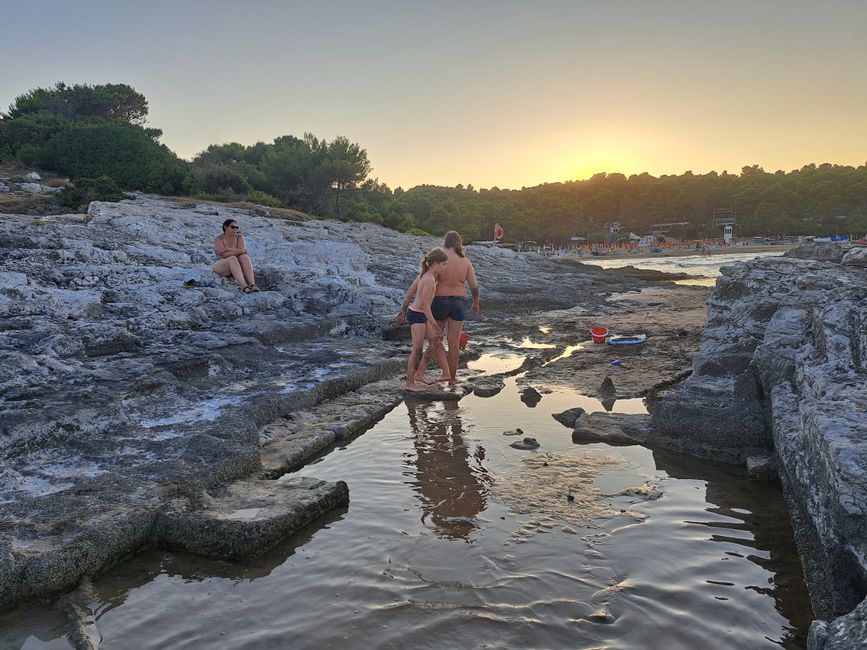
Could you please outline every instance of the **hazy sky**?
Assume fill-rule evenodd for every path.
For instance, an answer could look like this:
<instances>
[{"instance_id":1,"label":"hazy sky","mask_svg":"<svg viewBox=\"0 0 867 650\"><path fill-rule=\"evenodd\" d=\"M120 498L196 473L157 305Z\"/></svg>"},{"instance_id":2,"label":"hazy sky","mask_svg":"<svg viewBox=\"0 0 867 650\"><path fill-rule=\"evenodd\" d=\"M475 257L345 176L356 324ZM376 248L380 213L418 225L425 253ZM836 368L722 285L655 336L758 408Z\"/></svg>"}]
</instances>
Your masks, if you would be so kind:
<instances>
[{"instance_id":1,"label":"hazy sky","mask_svg":"<svg viewBox=\"0 0 867 650\"><path fill-rule=\"evenodd\" d=\"M544 1L348 1L206 0L90 1L0 0L0 103L4 111L17 94L56 83L129 83L150 100L149 124L164 130L163 142L187 159L213 143L271 141L279 135L311 133L326 140L342 134L366 149L376 177L391 187L430 184L512 188L587 177L598 171L654 174L738 170L749 163L787 171L811 162L861 165L867 161L867 0L654 0Z\"/></svg>"}]
</instances>

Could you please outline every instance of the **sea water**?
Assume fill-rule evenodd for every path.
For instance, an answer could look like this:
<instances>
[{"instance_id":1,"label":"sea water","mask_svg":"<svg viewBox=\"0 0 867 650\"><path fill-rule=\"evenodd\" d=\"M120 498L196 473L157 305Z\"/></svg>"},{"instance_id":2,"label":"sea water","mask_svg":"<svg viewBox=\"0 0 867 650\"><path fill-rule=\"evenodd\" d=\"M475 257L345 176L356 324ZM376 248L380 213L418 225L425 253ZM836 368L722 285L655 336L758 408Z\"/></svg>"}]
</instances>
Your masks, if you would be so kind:
<instances>
[{"instance_id":1,"label":"sea water","mask_svg":"<svg viewBox=\"0 0 867 650\"><path fill-rule=\"evenodd\" d=\"M648 448L572 443L571 431L550 416L573 406L601 412L599 401L565 389L552 389L533 408L521 401L517 377L512 377L497 396L442 403L406 400L363 434L301 469L298 474L348 482L351 502L298 532L261 557L240 564L163 551L146 552L93 579L92 633L105 648L596 648L681 650L803 648L812 615L782 495L777 487L749 481L730 468ZM0 647L68 648L69 622L62 613L47 606L33 605L0 615ZM523 357L506 349L492 352L475 364L517 369ZM537 451L522 451L510 447L516 426L542 444ZM614 412L645 412L641 399L615 403Z\"/></svg>"}]
</instances>

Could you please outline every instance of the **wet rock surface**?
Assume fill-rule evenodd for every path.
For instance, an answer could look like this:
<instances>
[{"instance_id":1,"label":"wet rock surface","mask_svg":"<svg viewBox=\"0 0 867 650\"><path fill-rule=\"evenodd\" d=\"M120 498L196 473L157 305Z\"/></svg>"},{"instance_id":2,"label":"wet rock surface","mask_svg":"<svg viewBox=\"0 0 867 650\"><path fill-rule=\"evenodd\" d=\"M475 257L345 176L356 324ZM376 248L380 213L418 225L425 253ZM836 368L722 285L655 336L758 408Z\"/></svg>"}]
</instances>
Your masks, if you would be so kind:
<instances>
[{"instance_id":1,"label":"wet rock surface","mask_svg":"<svg viewBox=\"0 0 867 650\"><path fill-rule=\"evenodd\" d=\"M625 446L638 444L644 441L650 436L652 427L649 415L639 414L619 414L599 412L582 415L576 419L572 436L572 440L577 444L602 442L615 446Z\"/></svg>"},{"instance_id":2,"label":"wet rock surface","mask_svg":"<svg viewBox=\"0 0 867 650\"><path fill-rule=\"evenodd\" d=\"M585 413L584 409L580 407L575 407L553 415L554 419L569 428L574 428L577 419Z\"/></svg>"},{"instance_id":3,"label":"wet rock surface","mask_svg":"<svg viewBox=\"0 0 867 650\"><path fill-rule=\"evenodd\" d=\"M214 557L241 559L269 549L280 540L330 509L348 504L349 492L345 482L329 483L308 477L295 477L280 481L250 479L234 482L225 488L216 490L214 495L206 493L192 509L182 507L178 509L166 508L160 515L157 526L160 547L186 551Z\"/></svg>"},{"instance_id":4,"label":"wet rock surface","mask_svg":"<svg viewBox=\"0 0 867 650\"><path fill-rule=\"evenodd\" d=\"M144 548L162 544L225 556L241 555L241 546L221 550L202 542L219 490L237 490L238 503L254 498L261 485L364 427L404 397L397 379L408 352L399 328L383 337L424 252L440 241L403 235L374 225L272 217L262 208L241 209L140 196L118 204L92 203L88 215L55 215L36 220L26 215L0 214L0 356L7 370L0 382L0 607L74 587L80 580ZM483 309L490 320L470 322L480 333L501 328L502 320L543 308L564 310L566 320L576 313L605 311L611 294L636 290L645 283L592 267L564 264L508 251L467 247L480 279ZM222 221L231 218L241 223L263 292L248 295L209 270L214 258L211 245ZM245 536L251 550L271 539L271 531L289 532L298 520L286 513L280 525ZM444 392L455 399L474 387L470 382ZM290 507L298 492L272 497ZM325 508L330 501L326 494L312 499ZM388 378L392 385L366 386Z\"/></svg>"},{"instance_id":5,"label":"wet rock surface","mask_svg":"<svg viewBox=\"0 0 867 650\"><path fill-rule=\"evenodd\" d=\"M708 303L708 323L690 377L654 407L654 443L700 455L737 460L773 455L787 497L816 614L830 622L828 629L862 629L859 644L826 647L859 647L865 643L863 604L849 614L867 594L867 482L864 475L867 468L867 353L867 269L856 263L839 263L861 259L861 249L824 244L803 246L780 258L766 258L725 268Z\"/></svg>"},{"instance_id":6,"label":"wet rock surface","mask_svg":"<svg viewBox=\"0 0 867 650\"><path fill-rule=\"evenodd\" d=\"M639 286L628 292L619 292L592 306L585 306L580 302L583 296L577 296L578 305L568 310L553 309L531 318L506 316L494 322L476 324L474 338L485 342L485 335L505 336L515 349L528 354L528 362L522 367L519 388L531 388L542 396L549 386L560 385L572 387L589 396L596 396L607 377L614 386L614 400L647 396L652 391L661 391L690 374L693 355L698 349L706 316L704 302L710 291L706 286L668 286ZM648 339L641 345L621 346L593 344L589 329L602 324L614 333L646 333ZM522 341L544 344L546 349L522 348ZM621 365L610 365L618 360Z\"/></svg>"}]
</instances>

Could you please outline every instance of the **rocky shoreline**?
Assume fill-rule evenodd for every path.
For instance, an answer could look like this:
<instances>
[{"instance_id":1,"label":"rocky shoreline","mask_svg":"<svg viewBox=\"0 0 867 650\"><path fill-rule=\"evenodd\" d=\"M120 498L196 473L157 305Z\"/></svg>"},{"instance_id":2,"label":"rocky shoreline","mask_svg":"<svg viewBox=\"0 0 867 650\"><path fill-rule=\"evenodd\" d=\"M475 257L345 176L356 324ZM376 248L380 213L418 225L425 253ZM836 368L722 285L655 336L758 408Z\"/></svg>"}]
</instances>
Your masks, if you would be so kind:
<instances>
[{"instance_id":1,"label":"rocky shoreline","mask_svg":"<svg viewBox=\"0 0 867 650\"><path fill-rule=\"evenodd\" d=\"M279 493L284 510L262 506L270 482L340 439L360 431L402 399L395 377L405 363L406 345L388 328L421 255L438 240L406 236L374 225L273 217L261 208L247 210L139 196L117 204L93 203L87 215L46 216L0 215L0 355L9 371L2 380L0 408L0 608L69 590L85 578L147 547L183 548L234 558L244 546L257 551L328 509L346 503L346 486L309 486ZM541 309L564 309L563 319L617 312L609 297L660 283L627 278L592 267L564 265L506 250L469 249L481 281L483 308L491 320L475 322L481 342L486 327L498 330L506 314L522 327L520 316ZM211 242L224 218L238 219L246 233L262 293L247 295L211 273ZM576 329L563 338L574 342Z\"/></svg>"},{"instance_id":2,"label":"rocky shoreline","mask_svg":"<svg viewBox=\"0 0 867 650\"><path fill-rule=\"evenodd\" d=\"M781 480L787 499L816 615L810 634L810 649L863 648L867 642L867 621L864 600L867 590L867 453L863 450L867 434L867 247L846 250L835 244L811 244L793 250L782 257L761 259L725 268L708 303L708 321L691 376L653 408L654 431L647 442L688 453L743 462L756 474L775 473Z\"/></svg>"},{"instance_id":3,"label":"rocky shoreline","mask_svg":"<svg viewBox=\"0 0 867 650\"><path fill-rule=\"evenodd\" d=\"M181 549L215 557L240 558L258 552L350 498L346 484L288 478L287 473L369 426L403 400L399 376L406 357L405 331L390 324L422 254L439 241L403 235L377 226L271 215L263 208L241 209L139 196L119 204L93 203L87 215L0 216L0 356L11 371L0 383L0 608L57 595L145 548ZM483 316L468 323L475 355L489 346L510 347L527 355L522 368L499 375L462 371L466 383L433 399L460 399L464 394L495 395L514 373L529 405L555 386L570 386L610 407L619 399L646 397L653 416L619 416L571 411L562 415L576 442L637 443L746 464L754 478L779 476L786 491L817 614L810 647L833 649L856 637L864 598L863 466L858 450L864 433L865 305L863 254L819 246L727 268L715 288L673 285L669 276L632 270L605 271L595 266L470 246L481 285ZM264 292L247 295L210 272L210 243L226 217L242 223ZM646 346L593 346L588 329L601 324L618 333L646 332Z\"/></svg>"}]
</instances>

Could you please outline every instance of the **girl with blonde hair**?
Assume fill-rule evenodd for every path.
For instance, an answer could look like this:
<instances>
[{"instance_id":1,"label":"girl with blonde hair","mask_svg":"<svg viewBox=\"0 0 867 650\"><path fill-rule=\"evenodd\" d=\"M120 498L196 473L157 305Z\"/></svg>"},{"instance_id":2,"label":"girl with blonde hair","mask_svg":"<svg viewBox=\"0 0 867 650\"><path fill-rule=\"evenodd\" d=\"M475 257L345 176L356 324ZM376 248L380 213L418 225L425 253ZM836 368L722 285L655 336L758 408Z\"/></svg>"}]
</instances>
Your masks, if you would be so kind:
<instances>
[{"instance_id":1,"label":"girl with blonde hair","mask_svg":"<svg viewBox=\"0 0 867 650\"><path fill-rule=\"evenodd\" d=\"M428 353L435 354L442 367L447 369L448 363L442 341L443 333L431 312L431 306L440 274L446 269L449 257L445 250L439 247L433 247L421 261L419 275L415 282L415 300L406 312L406 320L410 325L412 340L412 347L407 362L406 390L414 392L424 391L425 387L416 383L416 369L418 359L422 354L425 338L428 342Z\"/></svg>"}]
</instances>

